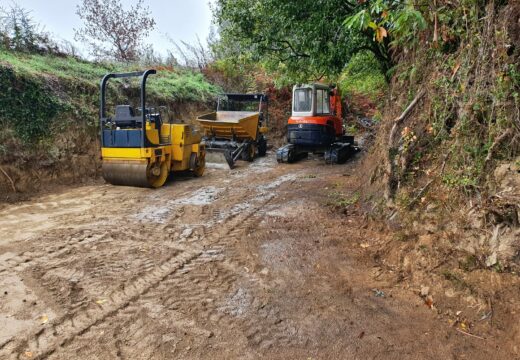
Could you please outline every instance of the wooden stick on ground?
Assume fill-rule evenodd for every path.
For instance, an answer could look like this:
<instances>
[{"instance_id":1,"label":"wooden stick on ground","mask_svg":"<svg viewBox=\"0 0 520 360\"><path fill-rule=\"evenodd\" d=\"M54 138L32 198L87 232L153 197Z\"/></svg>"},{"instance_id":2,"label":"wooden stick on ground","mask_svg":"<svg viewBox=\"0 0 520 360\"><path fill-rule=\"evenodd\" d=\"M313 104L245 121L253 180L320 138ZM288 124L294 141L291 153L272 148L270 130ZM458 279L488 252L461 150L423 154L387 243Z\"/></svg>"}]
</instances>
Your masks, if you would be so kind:
<instances>
[{"instance_id":1,"label":"wooden stick on ground","mask_svg":"<svg viewBox=\"0 0 520 360\"><path fill-rule=\"evenodd\" d=\"M465 335L479 339L484 340L485 340L485 338L463 331L459 329L456 329L456 331Z\"/></svg>"},{"instance_id":2,"label":"wooden stick on ground","mask_svg":"<svg viewBox=\"0 0 520 360\"><path fill-rule=\"evenodd\" d=\"M2 167L0 167L0 170L5 176L9 181L13 190L13 192L17 192L14 181L12 179Z\"/></svg>"}]
</instances>

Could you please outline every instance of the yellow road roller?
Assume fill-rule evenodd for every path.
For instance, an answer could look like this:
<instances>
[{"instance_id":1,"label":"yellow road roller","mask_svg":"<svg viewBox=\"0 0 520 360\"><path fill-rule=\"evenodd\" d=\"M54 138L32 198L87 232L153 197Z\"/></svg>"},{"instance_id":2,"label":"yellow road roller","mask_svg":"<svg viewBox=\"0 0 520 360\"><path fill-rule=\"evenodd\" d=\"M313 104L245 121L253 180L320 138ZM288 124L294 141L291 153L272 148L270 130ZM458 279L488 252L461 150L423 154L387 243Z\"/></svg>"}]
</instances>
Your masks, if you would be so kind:
<instances>
[{"instance_id":1,"label":"yellow road roller","mask_svg":"<svg viewBox=\"0 0 520 360\"><path fill-rule=\"evenodd\" d=\"M102 173L104 179L109 183L117 185L157 188L163 186L171 172L190 172L195 176L202 176L205 169L205 146L201 142L201 135L186 124L180 124L164 123L159 110L146 104L146 83L149 76L157 72L153 69L140 72L113 74L106 74L101 81L100 127L101 139ZM106 96L108 80L113 79L130 78L140 77L140 107L136 109L130 105L116 105L114 116L108 116L106 109Z\"/></svg>"}]
</instances>

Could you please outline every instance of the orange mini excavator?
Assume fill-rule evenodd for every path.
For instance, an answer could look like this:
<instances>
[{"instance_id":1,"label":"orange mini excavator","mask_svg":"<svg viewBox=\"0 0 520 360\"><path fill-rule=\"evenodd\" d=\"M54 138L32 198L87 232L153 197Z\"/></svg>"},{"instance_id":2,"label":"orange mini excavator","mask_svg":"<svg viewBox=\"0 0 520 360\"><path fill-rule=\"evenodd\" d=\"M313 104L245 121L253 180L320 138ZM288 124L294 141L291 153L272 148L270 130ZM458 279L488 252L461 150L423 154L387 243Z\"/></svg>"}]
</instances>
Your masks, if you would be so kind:
<instances>
[{"instance_id":1,"label":"orange mini excavator","mask_svg":"<svg viewBox=\"0 0 520 360\"><path fill-rule=\"evenodd\" d=\"M288 144L277 150L277 162L282 163L291 163L303 158L307 157L308 153L323 154L327 163L343 163L358 150L354 142L354 137L345 135L345 131L343 127L341 97L337 88L319 84L295 85L293 89L292 116L288 119L287 132L287 138Z\"/></svg>"}]
</instances>

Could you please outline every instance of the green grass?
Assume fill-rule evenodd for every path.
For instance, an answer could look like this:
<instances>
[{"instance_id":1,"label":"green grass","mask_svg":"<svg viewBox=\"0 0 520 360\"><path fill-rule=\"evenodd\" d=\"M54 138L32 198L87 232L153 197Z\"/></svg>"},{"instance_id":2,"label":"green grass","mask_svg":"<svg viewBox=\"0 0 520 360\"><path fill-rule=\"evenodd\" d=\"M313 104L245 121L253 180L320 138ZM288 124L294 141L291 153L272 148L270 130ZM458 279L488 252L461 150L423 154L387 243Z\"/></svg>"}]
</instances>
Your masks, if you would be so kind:
<instances>
[{"instance_id":1,"label":"green grass","mask_svg":"<svg viewBox=\"0 0 520 360\"><path fill-rule=\"evenodd\" d=\"M3 50L0 53L0 62L9 65L17 72L38 76L43 75L49 75L61 78L65 78L89 81L99 80L106 72L123 70L117 66L106 64L98 64L79 60L74 58L16 53Z\"/></svg>"},{"instance_id":2,"label":"green grass","mask_svg":"<svg viewBox=\"0 0 520 360\"><path fill-rule=\"evenodd\" d=\"M129 65L121 64L90 62L69 57L61 57L45 55L12 53L0 49L0 65L6 65L13 68L16 73L41 77L48 76L72 83L82 82L97 86L104 75L110 72L126 72L142 70L141 66L134 64ZM202 74L184 70L159 70L157 75L149 79L149 88L151 96L164 97L179 101L195 102L199 101L206 102L214 97L221 89L209 83Z\"/></svg>"}]
</instances>

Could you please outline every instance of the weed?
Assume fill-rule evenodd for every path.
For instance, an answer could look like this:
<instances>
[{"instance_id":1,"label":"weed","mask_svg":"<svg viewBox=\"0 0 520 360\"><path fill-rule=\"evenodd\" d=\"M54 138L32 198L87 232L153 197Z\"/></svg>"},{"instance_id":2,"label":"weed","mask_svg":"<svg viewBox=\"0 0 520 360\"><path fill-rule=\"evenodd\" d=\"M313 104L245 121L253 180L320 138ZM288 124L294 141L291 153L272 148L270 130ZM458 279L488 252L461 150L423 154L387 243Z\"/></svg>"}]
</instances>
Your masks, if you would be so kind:
<instances>
[{"instance_id":1,"label":"weed","mask_svg":"<svg viewBox=\"0 0 520 360\"><path fill-rule=\"evenodd\" d=\"M470 177L466 175L461 175L450 173L448 173L443 176L442 180L444 184L451 188L462 188L466 189L470 187L476 187L477 185L477 181L479 181L475 178Z\"/></svg>"},{"instance_id":2,"label":"weed","mask_svg":"<svg viewBox=\"0 0 520 360\"><path fill-rule=\"evenodd\" d=\"M419 245L419 250L423 252L427 252L428 250L428 246L423 244Z\"/></svg>"},{"instance_id":3,"label":"weed","mask_svg":"<svg viewBox=\"0 0 520 360\"><path fill-rule=\"evenodd\" d=\"M451 282L456 289L460 291L467 290L468 290L473 293L473 287L469 284L459 275L447 269L446 269L442 271L442 273L443 277L447 280Z\"/></svg>"},{"instance_id":4,"label":"weed","mask_svg":"<svg viewBox=\"0 0 520 360\"><path fill-rule=\"evenodd\" d=\"M12 126L19 138L26 142L34 142L49 134L51 122L60 111L64 109L63 103L55 96L36 78L19 76L11 69L6 67L0 67L0 103L0 122L4 128L7 125Z\"/></svg>"},{"instance_id":5,"label":"weed","mask_svg":"<svg viewBox=\"0 0 520 360\"><path fill-rule=\"evenodd\" d=\"M355 124L347 126L346 127L345 132L350 135L356 135L358 132L358 130Z\"/></svg>"},{"instance_id":6,"label":"weed","mask_svg":"<svg viewBox=\"0 0 520 360\"><path fill-rule=\"evenodd\" d=\"M356 192L352 195L351 196L347 196L341 192L333 191L328 195L329 199L328 203L326 204L333 207L342 208L346 208L357 203L359 201L360 197L360 193Z\"/></svg>"},{"instance_id":7,"label":"weed","mask_svg":"<svg viewBox=\"0 0 520 360\"><path fill-rule=\"evenodd\" d=\"M467 272L470 272L477 269L481 267L480 261L479 260L477 256L473 255L467 255L463 260L459 261L459 268Z\"/></svg>"}]
</instances>

